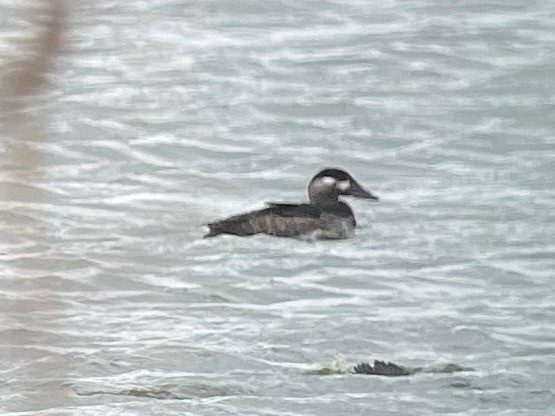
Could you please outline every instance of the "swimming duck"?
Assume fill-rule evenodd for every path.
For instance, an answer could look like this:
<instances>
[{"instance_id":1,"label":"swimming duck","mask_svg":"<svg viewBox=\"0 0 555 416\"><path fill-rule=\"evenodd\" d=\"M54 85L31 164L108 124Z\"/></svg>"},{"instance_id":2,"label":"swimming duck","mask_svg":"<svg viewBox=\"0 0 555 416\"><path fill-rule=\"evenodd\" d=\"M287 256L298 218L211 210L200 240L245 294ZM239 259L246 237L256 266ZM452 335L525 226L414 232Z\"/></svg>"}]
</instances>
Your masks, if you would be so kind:
<instances>
[{"instance_id":1,"label":"swimming duck","mask_svg":"<svg viewBox=\"0 0 555 416\"><path fill-rule=\"evenodd\" d=\"M327 168L317 173L311 180L308 186L309 203L294 204L290 203L267 203L267 208L234 216L208 224L209 232L205 237L211 237L223 234L230 234L240 236L246 236L262 233L275 236L286 237L307 237L329 239L339 239L351 237L354 233L356 222L352 209L345 202L338 200L341 195L377 200L379 198L361 186L350 174L343 170L334 168Z\"/></svg>"}]
</instances>

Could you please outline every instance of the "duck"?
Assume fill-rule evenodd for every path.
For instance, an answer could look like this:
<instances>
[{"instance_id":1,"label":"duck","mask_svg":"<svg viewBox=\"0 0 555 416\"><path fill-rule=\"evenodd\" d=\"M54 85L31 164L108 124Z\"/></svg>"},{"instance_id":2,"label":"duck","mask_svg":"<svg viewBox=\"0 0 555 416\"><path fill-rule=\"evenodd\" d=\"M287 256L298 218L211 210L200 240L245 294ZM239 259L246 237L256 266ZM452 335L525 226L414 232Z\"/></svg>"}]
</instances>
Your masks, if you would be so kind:
<instances>
[{"instance_id":1,"label":"duck","mask_svg":"<svg viewBox=\"0 0 555 416\"><path fill-rule=\"evenodd\" d=\"M353 211L349 205L339 198L343 196L351 196L375 201L379 201L379 197L359 184L349 173L342 169L336 168L324 168L311 178L308 186L309 203L290 203L266 202L266 208L232 216L224 219L207 224L209 231L204 238L227 234L237 236L250 236L258 234L264 234L280 237L303 237L319 239L343 239L352 237L355 233L356 223Z\"/></svg>"}]
</instances>

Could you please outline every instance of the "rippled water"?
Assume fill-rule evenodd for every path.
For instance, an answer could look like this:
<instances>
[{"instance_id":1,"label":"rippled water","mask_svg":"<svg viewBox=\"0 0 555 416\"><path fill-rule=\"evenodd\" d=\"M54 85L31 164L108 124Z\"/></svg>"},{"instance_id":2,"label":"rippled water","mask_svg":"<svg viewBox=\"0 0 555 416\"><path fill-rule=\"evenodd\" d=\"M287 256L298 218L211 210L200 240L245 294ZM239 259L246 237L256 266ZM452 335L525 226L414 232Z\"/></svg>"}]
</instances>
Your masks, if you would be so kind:
<instances>
[{"instance_id":1,"label":"rippled water","mask_svg":"<svg viewBox=\"0 0 555 416\"><path fill-rule=\"evenodd\" d=\"M553 382L555 367L555 304L553 282L555 266L555 4L536 1L274 1L108 1L71 3L57 30L36 2L3 0L0 4L0 79L3 83L0 159L0 411L5 414L138 415L408 415L548 415L555 405ZM201 239L208 221L261 206L264 200L304 200L307 180L322 166L342 166L382 198L378 204L352 200L360 226L354 240L309 242L266 237ZM350 374L318 375L340 353L348 366L377 358L431 370L395 379ZM450 362L472 370L451 373L432 370ZM31 45L51 28L51 49ZM42 70L47 81L32 83L21 75ZM30 85L41 93L25 93L17 106L9 99ZM55 31L62 28L65 41L57 50Z\"/></svg>"}]
</instances>

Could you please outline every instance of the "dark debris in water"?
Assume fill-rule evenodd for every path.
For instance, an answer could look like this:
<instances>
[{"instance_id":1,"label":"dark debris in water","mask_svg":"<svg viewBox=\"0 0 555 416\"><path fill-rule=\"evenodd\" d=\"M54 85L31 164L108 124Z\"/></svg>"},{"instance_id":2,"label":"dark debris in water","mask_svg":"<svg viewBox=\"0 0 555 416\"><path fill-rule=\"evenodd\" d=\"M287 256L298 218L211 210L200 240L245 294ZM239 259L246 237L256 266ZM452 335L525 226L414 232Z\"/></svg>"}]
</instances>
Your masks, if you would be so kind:
<instances>
[{"instance_id":1,"label":"dark debris in water","mask_svg":"<svg viewBox=\"0 0 555 416\"><path fill-rule=\"evenodd\" d=\"M334 359L330 366L319 369L312 373L320 375L329 375L346 374L346 363L342 355L338 354Z\"/></svg>"},{"instance_id":2,"label":"dark debris in water","mask_svg":"<svg viewBox=\"0 0 555 416\"><path fill-rule=\"evenodd\" d=\"M170 390L163 388L130 388L132 389L121 390L118 395L128 396L149 398L164 399L179 399L190 398L188 397L183 397Z\"/></svg>"},{"instance_id":3,"label":"dark debris in water","mask_svg":"<svg viewBox=\"0 0 555 416\"><path fill-rule=\"evenodd\" d=\"M354 373L359 374L377 375L393 377L394 376L407 376L412 373L406 368L390 362L375 360L373 365L364 362L360 363L353 368Z\"/></svg>"},{"instance_id":4,"label":"dark debris in water","mask_svg":"<svg viewBox=\"0 0 555 416\"><path fill-rule=\"evenodd\" d=\"M142 398L148 398L162 400L190 400L196 398L200 398L224 396L231 396L245 393L240 389L223 387L204 384L181 385L173 384L169 384L156 387L134 387L117 391L103 391L75 392L81 396L110 395L127 396Z\"/></svg>"},{"instance_id":5,"label":"dark debris in water","mask_svg":"<svg viewBox=\"0 0 555 416\"><path fill-rule=\"evenodd\" d=\"M450 373L466 371L474 371L474 369L469 367L463 367L457 364L451 363L435 367L429 370L428 371L428 372L435 373Z\"/></svg>"},{"instance_id":6,"label":"dark debris in water","mask_svg":"<svg viewBox=\"0 0 555 416\"><path fill-rule=\"evenodd\" d=\"M349 369L346 365L342 357L336 358L329 367L324 367L313 372L319 375L328 375L345 374L349 373L371 375L391 377L404 376L412 375L419 372L430 373L447 373L447 374L464 371L473 371L473 369L468 367L463 367L457 364L450 363L429 368L415 367L411 368L402 366L391 362L387 362L379 360L374 360L373 364L366 362L362 362Z\"/></svg>"},{"instance_id":7,"label":"dark debris in water","mask_svg":"<svg viewBox=\"0 0 555 416\"><path fill-rule=\"evenodd\" d=\"M323 368L316 370L315 373L319 375L326 375L343 374L346 372L342 370L339 370L328 367L323 367Z\"/></svg>"},{"instance_id":8,"label":"dark debris in water","mask_svg":"<svg viewBox=\"0 0 555 416\"><path fill-rule=\"evenodd\" d=\"M471 386L470 381L462 379L463 378L457 378L450 383L450 386L455 388L462 389L466 389L471 388Z\"/></svg>"}]
</instances>

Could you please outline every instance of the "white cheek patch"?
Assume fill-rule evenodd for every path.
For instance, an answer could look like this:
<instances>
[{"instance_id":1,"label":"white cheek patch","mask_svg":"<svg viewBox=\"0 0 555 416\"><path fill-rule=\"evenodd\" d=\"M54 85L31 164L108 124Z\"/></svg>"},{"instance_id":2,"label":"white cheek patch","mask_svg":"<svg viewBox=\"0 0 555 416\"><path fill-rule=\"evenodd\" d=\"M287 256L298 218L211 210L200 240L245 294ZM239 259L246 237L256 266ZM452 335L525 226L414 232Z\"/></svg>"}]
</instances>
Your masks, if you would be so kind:
<instances>
[{"instance_id":1,"label":"white cheek patch","mask_svg":"<svg viewBox=\"0 0 555 416\"><path fill-rule=\"evenodd\" d=\"M351 184L350 185L350 180L345 180L337 182L337 188L342 191L344 191L350 188Z\"/></svg>"},{"instance_id":2,"label":"white cheek patch","mask_svg":"<svg viewBox=\"0 0 555 416\"><path fill-rule=\"evenodd\" d=\"M336 179L332 177L326 176L321 178L321 182L325 185L330 186L328 185L333 185L336 183Z\"/></svg>"}]
</instances>

